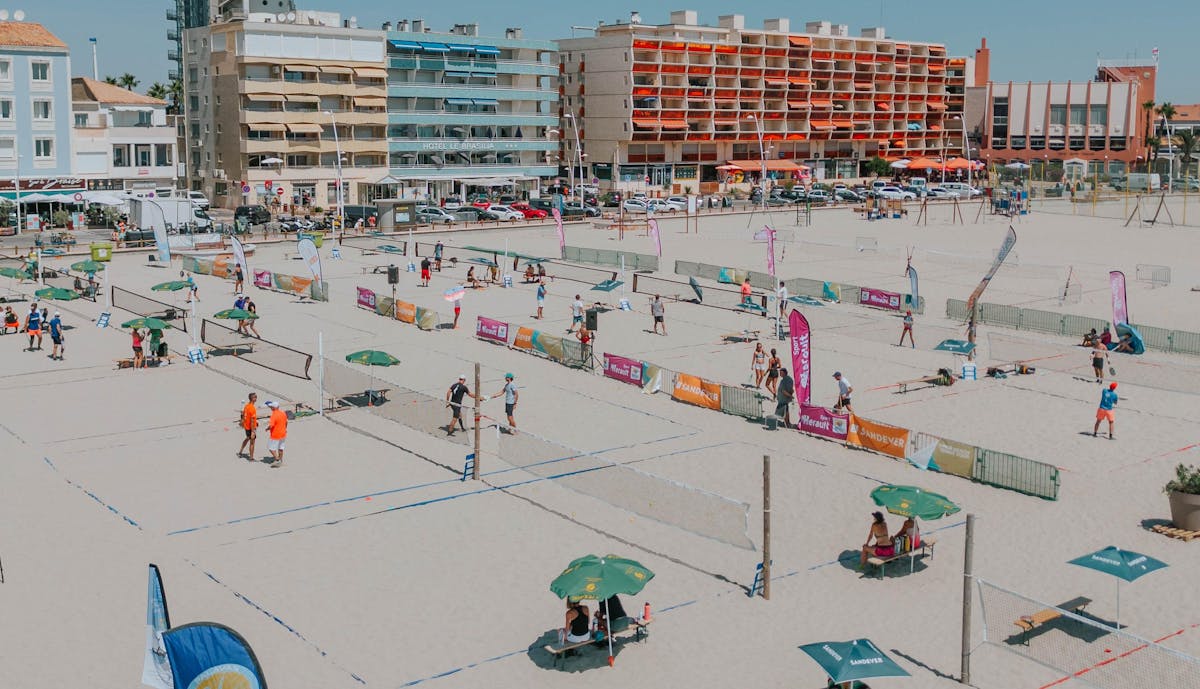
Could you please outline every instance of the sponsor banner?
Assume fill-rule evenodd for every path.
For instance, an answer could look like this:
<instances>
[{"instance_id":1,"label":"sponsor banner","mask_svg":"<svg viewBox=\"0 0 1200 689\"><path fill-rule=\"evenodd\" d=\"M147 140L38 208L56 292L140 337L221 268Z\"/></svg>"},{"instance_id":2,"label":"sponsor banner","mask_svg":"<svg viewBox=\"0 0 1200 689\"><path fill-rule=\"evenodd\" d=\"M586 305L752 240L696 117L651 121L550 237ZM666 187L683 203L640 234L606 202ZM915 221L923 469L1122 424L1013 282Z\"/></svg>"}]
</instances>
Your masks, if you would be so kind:
<instances>
[{"instance_id":1,"label":"sponsor banner","mask_svg":"<svg viewBox=\"0 0 1200 689\"><path fill-rule=\"evenodd\" d=\"M841 297L841 287L839 283L824 282L822 290L822 298L833 302L840 303Z\"/></svg>"},{"instance_id":2,"label":"sponsor banner","mask_svg":"<svg viewBox=\"0 0 1200 689\"><path fill-rule=\"evenodd\" d=\"M1126 285L1125 276L1122 271L1110 271L1111 301L1112 299L1113 321L1114 325L1121 324L1128 324L1129 320L1126 293Z\"/></svg>"},{"instance_id":3,"label":"sponsor banner","mask_svg":"<svg viewBox=\"0 0 1200 689\"><path fill-rule=\"evenodd\" d=\"M910 430L867 420L852 414L847 436L847 443L858 447L901 459L905 459Z\"/></svg>"},{"instance_id":4,"label":"sponsor banner","mask_svg":"<svg viewBox=\"0 0 1200 689\"><path fill-rule=\"evenodd\" d=\"M160 573L156 565L150 563L148 588L146 630L146 645L143 668L142 683L154 689L173 689L173 678L169 661L163 646L162 634L171 627Z\"/></svg>"},{"instance_id":5,"label":"sponsor banner","mask_svg":"<svg viewBox=\"0 0 1200 689\"><path fill-rule=\"evenodd\" d=\"M641 384L643 389L643 393L651 394L662 391L662 368L647 362L643 362L642 371L642 379Z\"/></svg>"},{"instance_id":6,"label":"sponsor banner","mask_svg":"<svg viewBox=\"0 0 1200 689\"><path fill-rule=\"evenodd\" d=\"M560 250L560 258L565 259L565 233L563 223L562 215L560 207L553 207L552 212L555 221L557 234ZM561 195L558 202L561 206Z\"/></svg>"},{"instance_id":7,"label":"sponsor banner","mask_svg":"<svg viewBox=\"0 0 1200 689\"><path fill-rule=\"evenodd\" d=\"M416 312L417 308L415 304L408 303L397 300L394 305L394 315L395 319L406 323L415 324L416 320Z\"/></svg>"},{"instance_id":8,"label":"sponsor banner","mask_svg":"<svg viewBox=\"0 0 1200 689\"><path fill-rule=\"evenodd\" d=\"M376 308L376 293L370 289L359 287L357 288L357 306L373 310Z\"/></svg>"},{"instance_id":9,"label":"sponsor banner","mask_svg":"<svg viewBox=\"0 0 1200 689\"><path fill-rule=\"evenodd\" d=\"M156 224L153 228L153 232L155 240L157 253L158 261L169 266L171 254L167 232L165 224L160 225Z\"/></svg>"},{"instance_id":10,"label":"sponsor banner","mask_svg":"<svg viewBox=\"0 0 1200 689\"><path fill-rule=\"evenodd\" d=\"M560 362L563 360L563 352L562 339L522 326L518 330L512 346L516 348L539 352L544 354L552 360Z\"/></svg>"},{"instance_id":11,"label":"sponsor banner","mask_svg":"<svg viewBox=\"0 0 1200 689\"><path fill-rule=\"evenodd\" d=\"M603 356L603 370L604 376L641 387L643 378L643 362L612 354L606 353Z\"/></svg>"},{"instance_id":12,"label":"sponsor banner","mask_svg":"<svg viewBox=\"0 0 1200 689\"><path fill-rule=\"evenodd\" d=\"M721 384L704 380L699 377L685 374L677 373L674 388L672 392L672 398L698 406L721 411Z\"/></svg>"},{"instance_id":13,"label":"sponsor banner","mask_svg":"<svg viewBox=\"0 0 1200 689\"><path fill-rule=\"evenodd\" d=\"M322 279L322 271L319 253L315 243L311 238L305 237L298 241L297 246L297 251L300 256L309 269L314 279L318 281Z\"/></svg>"},{"instance_id":14,"label":"sponsor banner","mask_svg":"<svg viewBox=\"0 0 1200 689\"><path fill-rule=\"evenodd\" d=\"M376 296L375 311L378 315L385 316L389 318L394 318L394 302L391 297L381 296Z\"/></svg>"},{"instance_id":15,"label":"sponsor banner","mask_svg":"<svg viewBox=\"0 0 1200 689\"><path fill-rule=\"evenodd\" d=\"M884 309L897 310L901 309L902 294L864 287L860 287L860 304Z\"/></svg>"},{"instance_id":16,"label":"sponsor banner","mask_svg":"<svg viewBox=\"0 0 1200 689\"><path fill-rule=\"evenodd\" d=\"M216 623L202 622L183 625L169 630L163 634L163 640L173 679L173 686L178 689L208 687L244 687L248 689L266 688L267 684L256 656L244 638L232 629Z\"/></svg>"},{"instance_id":17,"label":"sponsor banner","mask_svg":"<svg viewBox=\"0 0 1200 689\"><path fill-rule=\"evenodd\" d=\"M835 414L823 407L801 404L800 409L798 427L800 431L810 434L842 441L846 440L849 428L849 414Z\"/></svg>"},{"instance_id":18,"label":"sponsor banner","mask_svg":"<svg viewBox=\"0 0 1200 689\"><path fill-rule=\"evenodd\" d=\"M977 450L975 446L944 439L939 439L934 449L930 468L943 472L967 478L972 478Z\"/></svg>"},{"instance_id":19,"label":"sponsor banner","mask_svg":"<svg viewBox=\"0 0 1200 689\"><path fill-rule=\"evenodd\" d=\"M260 270L254 270L254 285L257 287L269 289L271 288L273 283L272 274L270 271Z\"/></svg>"},{"instance_id":20,"label":"sponsor banner","mask_svg":"<svg viewBox=\"0 0 1200 689\"><path fill-rule=\"evenodd\" d=\"M811 335L809 323L799 309L793 309L789 316L789 325L792 369L797 403L807 406L811 401Z\"/></svg>"},{"instance_id":21,"label":"sponsor banner","mask_svg":"<svg viewBox=\"0 0 1200 689\"><path fill-rule=\"evenodd\" d=\"M296 276L273 274L274 285L276 289L283 291L292 292L298 294L308 293L313 282L312 278L304 278Z\"/></svg>"},{"instance_id":22,"label":"sponsor banner","mask_svg":"<svg viewBox=\"0 0 1200 689\"><path fill-rule=\"evenodd\" d=\"M236 236L230 236L233 256L237 264L242 267L243 275L251 275L242 242Z\"/></svg>"},{"instance_id":23,"label":"sponsor banner","mask_svg":"<svg viewBox=\"0 0 1200 689\"><path fill-rule=\"evenodd\" d=\"M776 274L775 249L775 231L768 226L763 227L767 233L767 262L768 274L774 277Z\"/></svg>"},{"instance_id":24,"label":"sponsor banner","mask_svg":"<svg viewBox=\"0 0 1200 689\"><path fill-rule=\"evenodd\" d=\"M909 264L906 269L907 274L910 280L910 304L913 309L917 309L920 305L919 288L919 277L917 271Z\"/></svg>"},{"instance_id":25,"label":"sponsor banner","mask_svg":"<svg viewBox=\"0 0 1200 689\"><path fill-rule=\"evenodd\" d=\"M973 312L976 304L988 285L1011 251L1017 240L1015 231L1011 225L997 253L993 263L979 284L968 298L967 303L968 312Z\"/></svg>"},{"instance_id":26,"label":"sponsor banner","mask_svg":"<svg viewBox=\"0 0 1200 689\"><path fill-rule=\"evenodd\" d=\"M503 344L507 344L509 324L488 318L480 316L477 319L476 337L483 339L494 341Z\"/></svg>"},{"instance_id":27,"label":"sponsor banner","mask_svg":"<svg viewBox=\"0 0 1200 689\"><path fill-rule=\"evenodd\" d=\"M655 243L656 250L656 254L660 259L662 256L661 237L657 220L650 218L647 221L648 230Z\"/></svg>"},{"instance_id":28,"label":"sponsor banner","mask_svg":"<svg viewBox=\"0 0 1200 689\"><path fill-rule=\"evenodd\" d=\"M438 324L438 316L435 311L422 307L417 307L415 314L416 318L415 322L418 328L425 330L432 330L436 328Z\"/></svg>"}]
</instances>

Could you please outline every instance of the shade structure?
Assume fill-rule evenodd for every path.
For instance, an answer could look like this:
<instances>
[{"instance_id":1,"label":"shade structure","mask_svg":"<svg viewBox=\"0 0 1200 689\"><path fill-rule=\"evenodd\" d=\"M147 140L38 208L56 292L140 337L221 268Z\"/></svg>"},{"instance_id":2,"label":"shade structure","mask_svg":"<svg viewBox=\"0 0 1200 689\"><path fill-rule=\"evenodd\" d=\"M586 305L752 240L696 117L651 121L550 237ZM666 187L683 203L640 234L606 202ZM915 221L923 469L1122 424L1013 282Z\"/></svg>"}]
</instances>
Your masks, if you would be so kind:
<instances>
[{"instance_id":1,"label":"shade structure","mask_svg":"<svg viewBox=\"0 0 1200 689\"><path fill-rule=\"evenodd\" d=\"M867 639L857 639L852 641L842 642L829 641L803 645L799 648L812 658L820 666L833 682L838 684L880 677L905 677L911 675L900 667Z\"/></svg>"},{"instance_id":2,"label":"shade structure","mask_svg":"<svg viewBox=\"0 0 1200 689\"><path fill-rule=\"evenodd\" d=\"M912 170L935 169L942 169L942 163L933 159L921 157L910 161L908 169Z\"/></svg>"},{"instance_id":3,"label":"shade structure","mask_svg":"<svg viewBox=\"0 0 1200 689\"><path fill-rule=\"evenodd\" d=\"M154 285L151 288L152 291L177 291L189 287L189 283L186 281L170 281Z\"/></svg>"},{"instance_id":4,"label":"shade structure","mask_svg":"<svg viewBox=\"0 0 1200 689\"><path fill-rule=\"evenodd\" d=\"M889 166L894 169L907 169L910 165L911 160L903 159L894 161Z\"/></svg>"},{"instance_id":5,"label":"shade structure","mask_svg":"<svg viewBox=\"0 0 1200 689\"><path fill-rule=\"evenodd\" d=\"M560 597L572 600L606 600L614 595L633 595L639 593L655 574L637 561L612 555L601 557L590 554L573 560L550 584L550 590ZM612 634L608 633L609 665L613 665ZM611 620L606 608L606 618Z\"/></svg>"},{"instance_id":6,"label":"shade structure","mask_svg":"<svg viewBox=\"0 0 1200 689\"><path fill-rule=\"evenodd\" d=\"M68 301L78 299L79 295L74 291L62 288L54 287L50 287L37 290L34 293L38 298L64 301Z\"/></svg>"},{"instance_id":7,"label":"shade structure","mask_svg":"<svg viewBox=\"0 0 1200 689\"><path fill-rule=\"evenodd\" d=\"M951 339L947 339L938 344L934 349L937 351L944 351L956 354L966 355L975 349L976 345L965 340Z\"/></svg>"},{"instance_id":8,"label":"shade structure","mask_svg":"<svg viewBox=\"0 0 1200 689\"><path fill-rule=\"evenodd\" d=\"M376 350L363 350L346 355L345 360L351 363L356 363L369 366L391 366L401 364L400 360L388 353Z\"/></svg>"},{"instance_id":9,"label":"shade structure","mask_svg":"<svg viewBox=\"0 0 1200 689\"><path fill-rule=\"evenodd\" d=\"M959 512L961 508L944 496L915 486L893 485L889 484L875 488L870 495L875 504L885 508L889 513L906 517L912 517L924 520L935 520Z\"/></svg>"},{"instance_id":10,"label":"shade structure","mask_svg":"<svg viewBox=\"0 0 1200 689\"><path fill-rule=\"evenodd\" d=\"M456 286L448 289L443 292L443 298L449 302L456 302L462 300L465 295L465 286L461 285Z\"/></svg>"},{"instance_id":11,"label":"shade structure","mask_svg":"<svg viewBox=\"0 0 1200 689\"><path fill-rule=\"evenodd\" d=\"M246 320L252 320L260 317L256 314L243 309L232 308L220 311L214 314L214 318L243 321Z\"/></svg>"},{"instance_id":12,"label":"shade structure","mask_svg":"<svg viewBox=\"0 0 1200 689\"><path fill-rule=\"evenodd\" d=\"M32 275L26 271L8 266L0 267L0 276L23 280L26 279L32 279Z\"/></svg>"},{"instance_id":13,"label":"shade structure","mask_svg":"<svg viewBox=\"0 0 1200 689\"><path fill-rule=\"evenodd\" d=\"M120 327L124 328L135 329L163 330L172 327L171 324L157 318L149 317L140 317L122 323Z\"/></svg>"},{"instance_id":14,"label":"shade structure","mask_svg":"<svg viewBox=\"0 0 1200 689\"><path fill-rule=\"evenodd\" d=\"M1067 563L1100 571L1117 578L1117 612L1116 625L1120 629L1120 580L1131 582L1145 575L1168 566L1167 564L1152 557L1131 551L1122 550L1114 546L1109 546L1101 550L1071 560Z\"/></svg>"},{"instance_id":15,"label":"shade structure","mask_svg":"<svg viewBox=\"0 0 1200 689\"><path fill-rule=\"evenodd\" d=\"M622 281L614 280L606 280L597 284L590 288L591 290L596 291L610 292L624 284Z\"/></svg>"},{"instance_id":16,"label":"shade structure","mask_svg":"<svg viewBox=\"0 0 1200 689\"><path fill-rule=\"evenodd\" d=\"M71 270L87 273L94 273L104 268L104 264L98 262L91 259L84 259L86 260L79 261L70 265Z\"/></svg>"},{"instance_id":17,"label":"shade structure","mask_svg":"<svg viewBox=\"0 0 1200 689\"><path fill-rule=\"evenodd\" d=\"M1029 168L1029 165L1020 161L1014 161L1006 164L1004 168L1015 170L1024 170Z\"/></svg>"},{"instance_id":18,"label":"shade structure","mask_svg":"<svg viewBox=\"0 0 1200 689\"><path fill-rule=\"evenodd\" d=\"M945 163L945 168L949 170L961 170L970 169L972 165L971 161L963 158L952 158Z\"/></svg>"}]
</instances>

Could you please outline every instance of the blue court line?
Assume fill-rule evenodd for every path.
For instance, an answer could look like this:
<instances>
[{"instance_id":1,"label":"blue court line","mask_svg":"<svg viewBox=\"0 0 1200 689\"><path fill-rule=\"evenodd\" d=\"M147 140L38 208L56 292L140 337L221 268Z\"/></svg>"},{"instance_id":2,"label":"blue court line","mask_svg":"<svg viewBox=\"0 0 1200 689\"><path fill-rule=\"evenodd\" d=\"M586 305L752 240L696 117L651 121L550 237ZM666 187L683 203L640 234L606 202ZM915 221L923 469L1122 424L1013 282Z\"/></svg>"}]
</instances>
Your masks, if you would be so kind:
<instances>
[{"instance_id":1,"label":"blue court line","mask_svg":"<svg viewBox=\"0 0 1200 689\"><path fill-rule=\"evenodd\" d=\"M44 462L54 471L60 475L67 484L79 490L125 522L141 531L144 529L135 521L121 512L117 509L100 498L88 489L66 477L48 457L43 457Z\"/></svg>"},{"instance_id":2,"label":"blue court line","mask_svg":"<svg viewBox=\"0 0 1200 689\"><path fill-rule=\"evenodd\" d=\"M272 613L228 585L209 572L190 560L185 560L192 566L199 570L211 580L227 590L248 605L262 613L313 648L323 657L328 658L337 667L346 672L354 679L361 684L366 685L366 681L351 671L332 660L326 652L276 615Z\"/></svg>"}]
</instances>

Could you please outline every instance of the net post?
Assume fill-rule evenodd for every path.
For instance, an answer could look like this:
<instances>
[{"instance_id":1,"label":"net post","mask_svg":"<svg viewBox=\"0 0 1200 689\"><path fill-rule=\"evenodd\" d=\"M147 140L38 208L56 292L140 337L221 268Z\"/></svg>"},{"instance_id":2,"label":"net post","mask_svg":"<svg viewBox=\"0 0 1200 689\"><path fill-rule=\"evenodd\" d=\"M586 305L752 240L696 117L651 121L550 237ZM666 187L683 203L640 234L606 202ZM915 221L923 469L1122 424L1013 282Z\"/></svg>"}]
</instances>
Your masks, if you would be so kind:
<instances>
[{"instance_id":1,"label":"net post","mask_svg":"<svg viewBox=\"0 0 1200 689\"><path fill-rule=\"evenodd\" d=\"M480 446L481 442L480 423L481 419L481 378L480 365L477 361L474 365L474 386L475 390L474 401L474 446L475 460L472 469L472 476L473 480L479 480L480 476L481 450Z\"/></svg>"},{"instance_id":2,"label":"net post","mask_svg":"<svg viewBox=\"0 0 1200 689\"><path fill-rule=\"evenodd\" d=\"M964 549L961 648L960 684L970 685L970 641L972 610L971 606L972 600L971 584L973 569L973 547L975 515L969 512L966 516L966 535Z\"/></svg>"},{"instance_id":3,"label":"net post","mask_svg":"<svg viewBox=\"0 0 1200 689\"><path fill-rule=\"evenodd\" d=\"M771 514L770 497L770 455L763 455L763 548L762 571L762 590L764 600L770 600L770 583L771 579L770 570L771 561L770 548L770 518Z\"/></svg>"}]
</instances>

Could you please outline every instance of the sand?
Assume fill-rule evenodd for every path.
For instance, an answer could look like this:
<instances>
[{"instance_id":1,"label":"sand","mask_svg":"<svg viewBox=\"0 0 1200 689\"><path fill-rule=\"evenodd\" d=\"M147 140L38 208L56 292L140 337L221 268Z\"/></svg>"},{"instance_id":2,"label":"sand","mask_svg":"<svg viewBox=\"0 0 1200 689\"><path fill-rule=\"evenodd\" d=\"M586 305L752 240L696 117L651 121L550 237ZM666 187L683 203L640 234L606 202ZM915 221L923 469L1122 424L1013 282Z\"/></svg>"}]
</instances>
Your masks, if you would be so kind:
<instances>
[{"instance_id":1,"label":"sand","mask_svg":"<svg viewBox=\"0 0 1200 689\"><path fill-rule=\"evenodd\" d=\"M943 315L945 299L968 296L1011 222L964 207L965 225L949 224L949 207L935 208L926 227L909 220L866 223L846 209L815 211L811 226L795 226L795 213L706 215L697 234L684 234L680 219L663 219L662 277L672 278L676 258L765 271L765 247L749 237L766 222L782 230L777 274L906 291L905 263L910 250L929 308L916 322L917 349L894 347L901 328L895 314L845 304L806 309L814 330L814 402L833 403L833 370L845 371L855 385L855 409L863 416L1054 464L1063 470L1059 500L1049 501L916 469L904 463L694 407L473 338L478 315L563 334L572 298L618 300L564 279L550 283L545 321L535 322L532 286L467 291L459 329L425 332L354 307L355 286L391 293L382 274L364 274L361 267L396 261L345 247L341 262L322 251L332 302L303 305L290 295L253 289L263 337L315 355L318 331L331 360L365 347L391 352L403 365L373 372L382 381L437 396L478 361L488 395L513 371L522 394L516 417L522 433L565 447L564 456L585 452L749 505L749 536L761 548L761 455L772 456L772 599L746 598L761 552L735 548L611 506L600 499L516 468L519 445L483 432L482 482L458 480L467 445L356 409L293 420L283 469L235 457L241 438L235 419L246 394L317 406L317 385L226 356L143 371L114 370L114 360L130 351L128 333L92 324L104 305L80 301L56 305L70 329L66 359L56 363L12 335L0 338L3 438L0 555L4 568L0 674L23 686L138 687L142 652L146 563L161 566L174 625L210 619L234 627L250 641L274 687L824 686L824 675L796 647L826 639L871 638L915 677L871 682L876 687L950 687L959 671L964 513L924 525L939 545L910 575L895 566L883 580L855 572L854 561L874 508L867 493L881 483L913 483L943 493L978 517L974 571L987 580L1051 604L1085 594L1098 618L1115 617L1114 581L1064 561L1110 544L1156 556L1172 566L1122 590L1121 623L1151 640L1185 629L1163 643L1200 655L1194 582L1200 547L1154 535L1141 522L1169 516L1161 488L1178 462L1198 460L1196 395L1125 382L1115 441L1089 436L1099 392L1081 355L1078 368L897 394L894 383L958 364L932 346L963 328ZM1013 223L1019 235L1014 260L999 271L983 300L1108 318L1107 270L1127 270L1131 315L1139 323L1199 332L1195 228L1131 227L1054 201ZM614 668L592 650L557 671L540 650L562 622L562 606L547 584L571 559L589 552L632 556L657 573L642 594L625 599L631 611L648 601L656 613L649 640L620 647ZM746 381L752 344L723 344L722 334L765 327L763 319L684 303L667 304L668 337L652 335L646 297L627 293L635 311L602 313L596 351L627 355L730 384ZM984 644L978 608L973 629L973 685L1035 689L1067 675ZM441 233L449 249L473 243L541 255L557 252L553 227ZM119 254L112 265L113 284L140 293L178 273L148 266L142 254ZM442 295L466 270L446 268L427 289L402 272L399 297L453 318ZM574 224L566 228L571 245L653 252L650 238ZM290 245L263 245L252 259L253 268L303 274ZM231 306L231 282L199 275L202 315ZM1173 284L1155 288L1132 279L1138 263L1171 266ZM1144 361L1188 373L1200 365L1194 357L1150 353ZM1065 339L981 327L981 364L992 332L1063 347ZM1080 304L1057 304L1069 269L1084 288ZM190 336L170 331L171 349L184 353ZM856 237L875 237L877 251L856 251ZM502 418L502 401L485 402L485 416ZM3 278L8 293L32 291Z\"/></svg>"}]
</instances>

